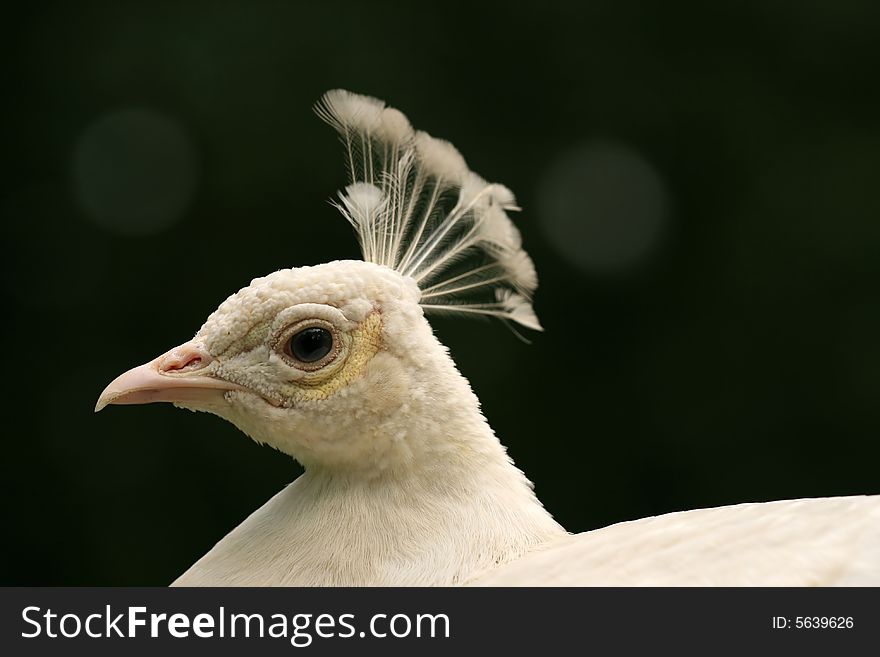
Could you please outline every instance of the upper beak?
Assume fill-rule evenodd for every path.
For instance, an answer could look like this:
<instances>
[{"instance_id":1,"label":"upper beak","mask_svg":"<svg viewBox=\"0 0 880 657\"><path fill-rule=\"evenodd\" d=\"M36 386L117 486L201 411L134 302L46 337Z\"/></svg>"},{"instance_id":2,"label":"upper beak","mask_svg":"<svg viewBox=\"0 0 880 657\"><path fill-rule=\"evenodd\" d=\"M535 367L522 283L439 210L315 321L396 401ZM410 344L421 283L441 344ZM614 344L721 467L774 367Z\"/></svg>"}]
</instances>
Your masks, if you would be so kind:
<instances>
[{"instance_id":1,"label":"upper beak","mask_svg":"<svg viewBox=\"0 0 880 657\"><path fill-rule=\"evenodd\" d=\"M236 390L246 390L242 386L206 375L207 367L213 359L200 344L192 341L175 348L152 361L129 370L112 381L101 394L95 408L96 413L109 404L143 404L155 402L186 402L215 401L227 391Z\"/></svg>"}]
</instances>

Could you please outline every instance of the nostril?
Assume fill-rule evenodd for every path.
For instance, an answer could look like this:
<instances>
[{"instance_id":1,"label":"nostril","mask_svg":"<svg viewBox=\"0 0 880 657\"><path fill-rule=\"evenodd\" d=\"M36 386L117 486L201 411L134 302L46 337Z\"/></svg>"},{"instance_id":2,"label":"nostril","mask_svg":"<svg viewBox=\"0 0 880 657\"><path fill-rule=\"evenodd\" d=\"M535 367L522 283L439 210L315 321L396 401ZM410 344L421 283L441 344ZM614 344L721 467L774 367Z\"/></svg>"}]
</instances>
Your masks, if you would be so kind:
<instances>
[{"instance_id":1,"label":"nostril","mask_svg":"<svg viewBox=\"0 0 880 657\"><path fill-rule=\"evenodd\" d=\"M185 349L175 349L162 358L158 365L158 369L164 373L180 373L197 370L204 368L211 360L210 356L201 351L190 348Z\"/></svg>"},{"instance_id":2,"label":"nostril","mask_svg":"<svg viewBox=\"0 0 880 657\"><path fill-rule=\"evenodd\" d=\"M183 364L175 363L171 364L168 368L168 371L181 371L189 369L193 369L197 368L201 366L202 359L198 356L194 356Z\"/></svg>"}]
</instances>

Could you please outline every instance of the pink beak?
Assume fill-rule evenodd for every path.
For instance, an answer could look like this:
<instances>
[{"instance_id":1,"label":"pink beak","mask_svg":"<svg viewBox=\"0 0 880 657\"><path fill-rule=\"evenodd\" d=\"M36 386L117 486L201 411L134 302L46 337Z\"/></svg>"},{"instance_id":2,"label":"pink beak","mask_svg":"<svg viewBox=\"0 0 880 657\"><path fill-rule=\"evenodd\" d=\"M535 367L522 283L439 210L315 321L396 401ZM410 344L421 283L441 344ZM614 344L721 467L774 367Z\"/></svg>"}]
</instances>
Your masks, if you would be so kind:
<instances>
[{"instance_id":1,"label":"pink beak","mask_svg":"<svg viewBox=\"0 0 880 657\"><path fill-rule=\"evenodd\" d=\"M95 408L96 413L111 404L143 404L157 402L216 402L227 391L246 389L236 384L206 375L204 372L213 359L200 344L192 341L175 348L152 361L127 371L112 381L101 394Z\"/></svg>"}]
</instances>

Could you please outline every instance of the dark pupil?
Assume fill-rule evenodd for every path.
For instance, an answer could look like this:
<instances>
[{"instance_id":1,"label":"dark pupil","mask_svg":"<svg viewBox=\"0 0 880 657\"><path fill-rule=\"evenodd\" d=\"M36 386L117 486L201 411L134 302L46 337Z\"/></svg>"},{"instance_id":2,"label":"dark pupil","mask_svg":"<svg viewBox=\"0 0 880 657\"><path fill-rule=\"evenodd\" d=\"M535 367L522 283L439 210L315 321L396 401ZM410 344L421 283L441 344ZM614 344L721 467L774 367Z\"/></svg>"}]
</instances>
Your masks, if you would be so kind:
<instances>
[{"instance_id":1,"label":"dark pupil","mask_svg":"<svg viewBox=\"0 0 880 657\"><path fill-rule=\"evenodd\" d=\"M317 361L324 357L331 351L333 344L333 339L331 334L328 330L317 327L308 328L292 336L290 340L290 351L293 356L302 362L309 363Z\"/></svg>"}]
</instances>

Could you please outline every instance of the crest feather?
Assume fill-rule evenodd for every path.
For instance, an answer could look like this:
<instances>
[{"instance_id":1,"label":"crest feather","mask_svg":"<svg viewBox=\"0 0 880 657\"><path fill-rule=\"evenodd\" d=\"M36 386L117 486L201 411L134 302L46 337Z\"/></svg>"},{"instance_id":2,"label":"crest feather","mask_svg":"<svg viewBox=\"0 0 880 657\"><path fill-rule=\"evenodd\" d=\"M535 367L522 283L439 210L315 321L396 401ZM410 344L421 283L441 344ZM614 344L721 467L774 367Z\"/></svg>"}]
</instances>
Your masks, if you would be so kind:
<instances>
[{"instance_id":1,"label":"crest feather","mask_svg":"<svg viewBox=\"0 0 880 657\"><path fill-rule=\"evenodd\" d=\"M530 257L522 248L520 233L506 213L518 209L513 193L503 185L489 183L469 169L460 152L449 142L413 129L405 115L380 100L342 90L328 91L315 107L317 115L337 130L345 147L351 182L340 195L336 206L356 230L364 260L387 266L416 281L421 291L421 306L427 311L494 316L536 330L542 330L530 301L537 284L537 275Z\"/></svg>"}]
</instances>

